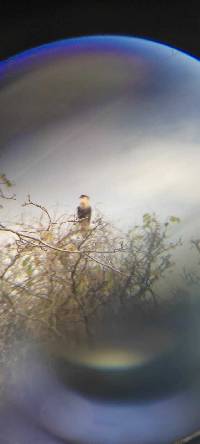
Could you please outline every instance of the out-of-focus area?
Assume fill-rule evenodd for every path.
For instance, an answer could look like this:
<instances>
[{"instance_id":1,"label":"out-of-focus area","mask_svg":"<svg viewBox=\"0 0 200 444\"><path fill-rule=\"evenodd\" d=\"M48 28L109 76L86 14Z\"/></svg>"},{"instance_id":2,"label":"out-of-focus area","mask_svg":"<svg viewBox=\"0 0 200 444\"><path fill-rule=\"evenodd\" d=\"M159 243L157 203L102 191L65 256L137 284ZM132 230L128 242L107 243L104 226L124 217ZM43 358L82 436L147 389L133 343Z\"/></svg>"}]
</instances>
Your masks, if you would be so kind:
<instances>
[{"instance_id":1,"label":"out-of-focus area","mask_svg":"<svg viewBox=\"0 0 200 444\"><path fill-rule=\"evenodd\" d=\"M168 444L199 429L200 377L199 319L200 313L199 289L200 285L199 255L200 251L199 214L199 136L200 66L198 61L170 47L137 38L102 36L70 39L34 49L8 60L0 65L1 174L0 179L1 218L0 223L0 309L1 395L0 435L6 444L21 443L60 444L64 442L83 444Z\"/></svg>"}]
</instances>

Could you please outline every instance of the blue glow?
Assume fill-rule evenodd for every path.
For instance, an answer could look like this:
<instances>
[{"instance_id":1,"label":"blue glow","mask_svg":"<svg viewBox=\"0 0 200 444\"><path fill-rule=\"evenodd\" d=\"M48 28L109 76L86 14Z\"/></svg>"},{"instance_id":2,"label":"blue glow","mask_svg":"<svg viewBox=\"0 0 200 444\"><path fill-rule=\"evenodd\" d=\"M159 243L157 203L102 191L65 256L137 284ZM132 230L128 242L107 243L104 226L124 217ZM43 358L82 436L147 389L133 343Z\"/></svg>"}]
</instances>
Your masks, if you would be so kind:
<instances>
[{"instance_id":1,"label":"blue glow","mask_svg":"<svg viewBox=\"0 0 200 444\"><path fill-rule=\"evenodd\" d=\"M108 45L113 44L115 47L115 49L120 49L121 44L124 49L132 50L131 44L135 42L140 45L145 42L150 45L153 45L155 49L159 50L165 48L171 49L183 54L192 59L199 61L199 58L175 47L167 45L166 43L146 38L141 38L134 36L101 35L78 37L59 40L26 50L8 58L1 62L0 63L0 74L7 70L11 66L24 61L28 61L29 58L31 58L42 55L47 55L65 49L63 50L78 49L76 50L86 49L84 44L89 43L90 47L96 47L100 44L105 43ZM104 49L107 50L106 46Z\"/></svg>"}]
</instances>

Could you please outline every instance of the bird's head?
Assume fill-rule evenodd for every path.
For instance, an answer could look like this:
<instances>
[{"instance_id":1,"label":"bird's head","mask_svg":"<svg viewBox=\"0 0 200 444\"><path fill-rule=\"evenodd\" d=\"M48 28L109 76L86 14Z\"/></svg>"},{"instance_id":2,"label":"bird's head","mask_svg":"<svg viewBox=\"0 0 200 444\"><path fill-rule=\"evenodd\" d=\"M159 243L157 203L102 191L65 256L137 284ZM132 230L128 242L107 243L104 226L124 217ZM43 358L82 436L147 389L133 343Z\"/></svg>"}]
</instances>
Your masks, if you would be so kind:
<instances>
[{"instance_id":1,"label":"bird's head","mask_svg":"<svg viewBox=\"0 0 200 444\"><path fill-rule=\"evenodd\" d=\"M83 208L85 208L89 206L90 204L90 199L88 195L82 194L80 197L80 206Z\"/></svg>"}]
</instances>

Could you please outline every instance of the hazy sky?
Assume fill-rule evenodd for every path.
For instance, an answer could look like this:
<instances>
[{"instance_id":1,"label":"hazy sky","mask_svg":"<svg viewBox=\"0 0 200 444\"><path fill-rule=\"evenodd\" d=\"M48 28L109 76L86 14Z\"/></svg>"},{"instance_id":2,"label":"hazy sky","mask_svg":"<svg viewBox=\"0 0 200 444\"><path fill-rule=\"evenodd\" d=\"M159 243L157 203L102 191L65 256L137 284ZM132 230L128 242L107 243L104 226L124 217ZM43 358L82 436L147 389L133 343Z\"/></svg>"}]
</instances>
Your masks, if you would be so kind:
<instances>
[{"instance_id":1,"label":"hazy sky","mask_svg":"<svg viewBox=\"0 0 200 444\"><path fill-rule=\"evenodd\" d=\"M0 120L2 124L0 139L1 147L1 170L14 180L19 204L29 192L32 198L53 209L57 205L58 211L74 211L81 193L89 193L93 206L101 209L109 218L123 225L139 222L143 213L155 211L162 219L172 214L182 217L185 228L195 224L199 217L199 176L200 154L199 146L200 90L200 67L199 62L173 49L155 43L133 38L87 38L63 42L18 56L0 67L1 82L0 97ZM20 206L7 204L3 214L9 218L21 211Z\"/></svg>"}]
</instances>

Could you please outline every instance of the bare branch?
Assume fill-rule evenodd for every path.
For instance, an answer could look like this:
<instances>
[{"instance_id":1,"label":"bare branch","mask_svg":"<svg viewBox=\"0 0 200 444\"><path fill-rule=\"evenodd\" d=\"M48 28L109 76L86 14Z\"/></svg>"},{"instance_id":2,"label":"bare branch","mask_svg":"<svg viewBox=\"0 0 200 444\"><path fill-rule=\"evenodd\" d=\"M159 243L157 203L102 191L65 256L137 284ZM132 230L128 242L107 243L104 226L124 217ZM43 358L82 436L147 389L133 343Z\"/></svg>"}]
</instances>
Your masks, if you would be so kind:
<instances>
[{"instance_id":1,"label":"bare branch","mask_svg":"<svg viewBox=\"0 0 200 444\"><path fill-rule=\"evenodd\" d=\"M46 231L49 231L52 225L52 221L49 213L47 209L43 206L39 204L32 201L29 194L28 193L27 200L27 201L22 204L23 207L28 206L32 206L40 209L47 217L48 221L48 225L46 229Z\"/></svg>"}]
</instances>

